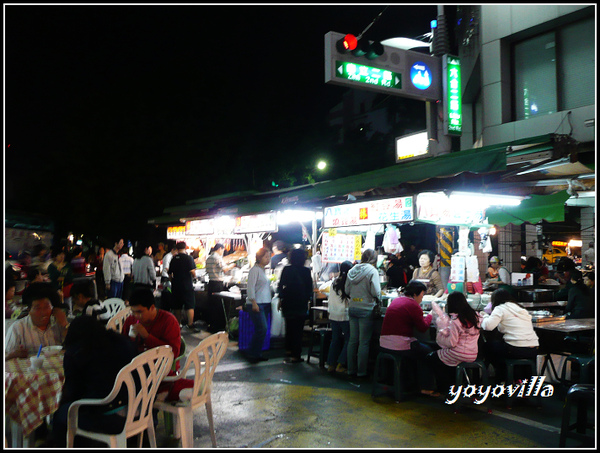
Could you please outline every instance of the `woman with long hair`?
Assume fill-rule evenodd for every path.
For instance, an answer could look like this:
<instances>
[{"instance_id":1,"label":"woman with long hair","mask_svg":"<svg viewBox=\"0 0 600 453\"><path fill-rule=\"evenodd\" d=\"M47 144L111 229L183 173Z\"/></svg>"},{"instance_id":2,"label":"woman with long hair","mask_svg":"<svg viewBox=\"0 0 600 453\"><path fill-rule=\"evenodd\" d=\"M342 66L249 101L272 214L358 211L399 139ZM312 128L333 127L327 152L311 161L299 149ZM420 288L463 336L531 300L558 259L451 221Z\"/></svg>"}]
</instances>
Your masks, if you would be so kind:
<instances>
[{"instance_id":1,"label":"woman with long hair","mask_svg":"<svg viewBox=\"0 0 600 453\"><path fill-rule=\"evenodd\" d=\"M381 290L378 271L375 266L377 262L377 252L371 249L367 249L362 253L361 262L350 269L345 285L345 291L349 296L349 312L350 332L348 344L348 375L354 375L358 378L366 378L370 345L374 322L373 315L374 308L381 296Z\"/></svg>"},{"instance_id":2,"label":"woman with long hair","mask_svg":"<svg viewBox=\"0 0 600 453\"><path fill-rule=\"evenodd\" d=\"M347 369L347 349L349 334L349 323L348 306L349 296L345 291L345 285L348 273L352 267L351 261L344 261L340 266L340 274L333 280L329 294L328 303L328 312L332 330L332 337L327 360L329 372L335 372L344 373Z\"/></svg>"},{"instance_id":3,"label":"woman with long hair","mask_svg":"<svg viewBox=\"0 0 600 453\"><path fill-rule=\"evenodd\" d=\"M286 356L285 363L298 363L304 361L301 357L303 328L308 314L309 305L313 292L313 283L310 269L304 266L307 253L302 249L293 249L289 254L289 264L283 268L278 285L278 292L280 299L278 306L285 320L285 344Z\"/></svg>"},{"instance_id":4,"label":"woman with long hair","mask_svg":"<svg viewBox=\"0 0 600 453\"><path fill-rule=\"evenodd\" d=\"M498 382L504 381L506 377L505 359L536 359L539 346L539 339L533 328L531 314L525 309L518 305L510 292L505 289L497 289L492 294L492 315L485 315L481 323L482 330L491 331L496 329L503 334L502 341L486 341L485 346L485 352L486 360L493 365L496 372L496 378Z\"/></svg>"},{"instance_id":5,"label":"woman with long hair","mask_svg":"<svg viewBox=\"0 0 600 453\"><path fill-rule=\"evenodd\" d=\"M442 348L429 356L436 378L439 392L446 393L454 380L457 365L462 362L473 362L477 359L478 351L478 342L480 334L479 326L482 319L468 303L464 294L460 292L453 292L448 295L446 307L448 314L444 313L436 303L432 301L433 311L437 316L436 325L437 329L436 342Z\"/></svg>"}]
</instances>

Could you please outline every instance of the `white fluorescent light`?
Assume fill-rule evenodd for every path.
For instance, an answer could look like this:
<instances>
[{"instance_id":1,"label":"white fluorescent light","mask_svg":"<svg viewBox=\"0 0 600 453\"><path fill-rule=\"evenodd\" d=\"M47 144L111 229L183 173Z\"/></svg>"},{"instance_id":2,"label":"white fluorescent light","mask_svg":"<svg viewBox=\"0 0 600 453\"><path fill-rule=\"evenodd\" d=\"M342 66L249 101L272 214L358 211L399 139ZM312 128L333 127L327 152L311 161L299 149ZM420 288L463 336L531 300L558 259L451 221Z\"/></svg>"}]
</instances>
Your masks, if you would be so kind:
<instances>
[{"instance_id":1,"label":"white fluorescent light","mask_svg":"<svg viewBox=\"0 0 600 453\"><path fill-rule=\"evenodd\" d=\"M409 50L413 48L420 47L430 47L430 43L428 43L414 39L402 37L395 37L397 38L392 38L381 41L381 44L399 49L405 50Z\"/></svg>"},{"instance_id":2,"label":"white fluorescent light","mask_svg":"<svg viewBox=\"0 0 600 453\"><path fill-rule=\"evenodd\" d=\"M322 218L322 213L312 211L290 210L284 211L277 211L277 225L284 225L289 224L295 222L312 222L312 220L316 218L318 219L320 214Z\"/></svg>"},{"instance_id":3,"label":"white fluorescent light","mask_svg":"<svg viewBox=\"0 0 600 453\"><path fill-rule=\"evenodd\" d=\"M463 192L453 191L449 197L451 202L458 204L473 204L481 207L500 206L518 206L525 197L518 196L502 195L479 193Z\"/></svg>"}]
</instances>

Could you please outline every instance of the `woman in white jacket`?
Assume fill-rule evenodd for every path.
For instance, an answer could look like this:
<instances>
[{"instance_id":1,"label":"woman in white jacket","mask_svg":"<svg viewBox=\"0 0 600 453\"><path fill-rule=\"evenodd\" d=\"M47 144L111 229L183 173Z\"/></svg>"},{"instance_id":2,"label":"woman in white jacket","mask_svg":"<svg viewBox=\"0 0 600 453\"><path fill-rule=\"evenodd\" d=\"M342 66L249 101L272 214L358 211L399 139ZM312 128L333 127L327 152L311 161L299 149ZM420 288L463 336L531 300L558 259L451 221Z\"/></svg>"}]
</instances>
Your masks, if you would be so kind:
<instances>
[{"instance_id":1,"label":"woman in white jacket","mask_svg":"<svg viewBox=\"0 0 600 453\"><path fill-rule=\"evenodd\" d=\"M348 272L352 267L351 261L344 261L340 266L340 275L333 280L329 293L328 302L328 315L332 328L332 339L329 350L327 363L329 372L334 372L344 373L347 369L347 348L350 328L349 323L348 304L349 296L345 291L345 284Z\"/></svg>"},{"instance_id":2,"label":"woman in white jacket","mask_svg":"<svg viewBox=\"0 0 600 453\"><path fill-rule=\"evenodd\" d=\"M498 383L506 380L506 369L505 360L526 358L535 360L538 354L539 344L539 339L533 328L532 318L528 311L517 304L510 292L505 289L497 289L492 294L492 313L484 317L480 327L487 331L492 331L497 327L499 332L503 334L503 341L489 341L485 343L485 351L486 361L492 364L496 372L496 376ZM517 378L530 376L514 376Z\"/></svg>"}]
</instances>

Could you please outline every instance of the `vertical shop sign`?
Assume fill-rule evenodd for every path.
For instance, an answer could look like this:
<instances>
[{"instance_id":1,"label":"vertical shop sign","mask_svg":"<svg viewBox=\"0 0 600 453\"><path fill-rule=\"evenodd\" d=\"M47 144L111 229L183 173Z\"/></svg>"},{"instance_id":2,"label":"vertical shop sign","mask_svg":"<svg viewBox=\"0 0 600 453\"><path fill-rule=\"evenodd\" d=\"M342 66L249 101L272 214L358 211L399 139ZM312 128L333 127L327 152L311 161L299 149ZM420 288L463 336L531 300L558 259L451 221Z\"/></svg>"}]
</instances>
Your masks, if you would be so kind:
<instances>
[{"instance_id":1,"label":"vertical shop sign","mask_svg":"<svg viewBox=\"0 0 600 453\"><path fill-rule=\"evenodd\" d=\"M462 134L462 106L461 83L461 73L460 58L448 55L443 55L443 87L445 95L444 117L445 135L454 135L458 136Z\"/></svg>"}]
</instances>

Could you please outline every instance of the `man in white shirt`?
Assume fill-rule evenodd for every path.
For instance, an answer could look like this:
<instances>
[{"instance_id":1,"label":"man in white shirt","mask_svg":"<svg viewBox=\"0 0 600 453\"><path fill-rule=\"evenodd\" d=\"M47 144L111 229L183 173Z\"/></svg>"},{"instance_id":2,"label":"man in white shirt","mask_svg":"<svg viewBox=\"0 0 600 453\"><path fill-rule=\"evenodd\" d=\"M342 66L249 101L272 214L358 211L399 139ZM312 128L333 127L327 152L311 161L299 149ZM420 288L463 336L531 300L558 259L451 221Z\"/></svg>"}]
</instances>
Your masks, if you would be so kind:
<instances>
[{"instance_id":1,"label":"man in white shirt","mask_svg":"<svg viewBox=\"0 0 600 453\"><path fill-rule=\"evenodd\" d=\"M122 296L123 300L128 301L132 290L132 269L134 260L132 256L129 254L127 249L124 247L120 250L119 257L119 263L121 267L123 274L123 294Z\"/></svg>"},{"instance_id":2,"label":"man in white shirt","mask_svg":"<svg viewBox=\"0 0 600 453\"><path fill-rule=\"evenodd\" d=\"M66 312L60 308L60 297L50 284L45 282L35 282L30 285L29 290L22 301L30 308L27 316L14 322L7 331L5 342L5 360L16 358L26 358L30 355L36 354L40 346L50 346L61 345L65 338L68 327Z\"/></svg>"},{"instance_id":3,"label":"man in white shirt","mask_svg":"<svg viewBox=\"0 0 600 453\"><path fill-rule=\"evenodd\" d=\"M119 260L118 254L119 250L123 247L124 243L123 239L121 239L114 243L114 247L106 252L103 262L103 271L107 293L107 298L122 298L124 275Z\"/></svg>"}]
</instances>

